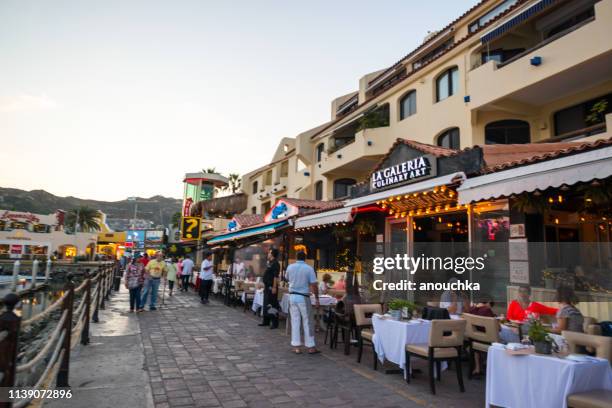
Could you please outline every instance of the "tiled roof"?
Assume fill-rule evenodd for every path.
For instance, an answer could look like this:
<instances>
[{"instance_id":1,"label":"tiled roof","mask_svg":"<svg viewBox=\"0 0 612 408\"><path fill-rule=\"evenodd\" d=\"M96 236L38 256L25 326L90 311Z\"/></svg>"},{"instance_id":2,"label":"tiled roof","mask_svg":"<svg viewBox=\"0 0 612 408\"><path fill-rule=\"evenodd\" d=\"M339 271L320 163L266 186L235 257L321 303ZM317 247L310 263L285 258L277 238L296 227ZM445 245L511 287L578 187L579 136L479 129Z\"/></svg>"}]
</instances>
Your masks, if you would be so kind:
<instances>
[{"instance_id":1,"label":"tiled roof","mask_svg":"<svg viewBox=\"0 0 612 408\"><path fill-rule=\"evenodd\" d=\"M286 198L282 198L282 201L300 208L300 209L311 210L327 210L342 207L343 203L340 201L330 201L312 200L306 199Z\"/></svg>"},{"instance_id":2,"label":"tiled roof","mask_svg":"<svg viewBox=\"0 0 612 408\"><path fill-rule=\"evenodd\" d=\"M514 145L495 145L475 146L483 150L483 156L486 166L483 172L488 173L499 171L565 156L575 154L608 146L612 146L612 138L602 139L592 142L537 143Z\"/></svg>"},{"instance_id":3,"label":"tiled roof","mask_svg":"<svg viewBox=\"0 0 612 408\"><path fill-rule=\"evenodd\" d=\"M264 216L261 214L238 214L234 216L234 218L241 228L249 227L255 225L259 224L264 222Z\"/></svg>"},{"instance_id":4,"label":"tiled roof","mask_svg":"<svg viewBox=\"0 0 612 408\"><path fill-rule=\"evenodd\" d=\"M406 139L398 138L394 144L390 148L388 152L381 158L373 169L372 172L379 170L383 164L391 154L395 147L401 144L406 145L414 149L422 152L426 154L430 154L436 157L448 157L458 153L460 151L456 150L442 147L423 143L412 140Z\"/></svg>"}]
</instances>

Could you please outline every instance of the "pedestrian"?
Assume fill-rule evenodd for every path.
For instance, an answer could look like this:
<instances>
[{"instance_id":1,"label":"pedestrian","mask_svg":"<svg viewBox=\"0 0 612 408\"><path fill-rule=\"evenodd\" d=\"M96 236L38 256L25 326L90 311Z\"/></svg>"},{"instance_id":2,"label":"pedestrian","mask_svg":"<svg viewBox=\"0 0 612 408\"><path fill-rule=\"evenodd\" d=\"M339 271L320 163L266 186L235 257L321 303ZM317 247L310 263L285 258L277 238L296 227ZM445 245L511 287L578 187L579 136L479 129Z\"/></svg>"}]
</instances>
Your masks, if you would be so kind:
<instances>
[{"instance_id":1,"label":"pedestrian","mask_svg":"<svg viewBox=\"0 0 612 408\"><path fill-rule=\"evenodd\" d=\"M278 328L278 312L279 306L277 297L280 271L280 266L278 259L279 252L277 248L272 248L268 251L267 260L267 266L263 278L264 290L263 321L258 326L270 326L270 329L274 329Z\"/></svg>"},{"instance_id":2,"label":"pedestrian","mask_svg":"<svg viewBox=\"0 0 612 408\"><path fill-rule=\"evenodd\" d=\"M148 255L145 251L143 254L142 252L140 259L139 257L139 261L145 268L150 260Z\"/></svg>"},{"instance_id":3,"label":"pedestrian","mask_svg":"<svg viewBox=\"0 0 612 408\"><path fill-rule=\"evenodd\" d=\"M200 282L199 293L201 300L201 304L208 304L210 292L213 284L213 270L212 253L209 252L205 254L205 259L202 261L200 275Z\"/></svg>"},{"instance_id":4,"label":"pedestrian","mask_svg":"<svg viewBox=\"0 0 612 408\"><path fill-rule=\"evenodd\" d=\"M246 267L244 263L240 257L236 256L234 262L232 266L232 278L235 280L245 280L246 278Z\"/></svg>"},{"instance_id":5,"label":"pedestrian","mask_svg":"<svg viewBox=\"0 0 612 408\"><path fill-rule=\"evenodd\" d=\"M181 290L187 293L194 266L194 262L191 260L189 255L186 255L182 263L182 275L181 273L182 286Z\"/></svg>"},{"instance_id":6,"label":"pedestrian","mask_svg":"<svg viewBox=\"0 0 612 408\"><path fill-rule=\"evenodd\" d=\"M148 261L145 270L148 273L149 277L146 284L144 293L141 300L141 309L144 309L148 296L150 295L149 311L157 310L156 306L160 282L162 277L165 277L167 271L167 267L161 252L157 252L155 259Z\"/></svg>"},{"instance_id":7,"label":"pedestrian","mask_svg":"<svg viewBox=\"0 0 612 408\"><path fill-rule=\"evenodd\" d=\"M167 268L167 276L166 278L168 283L169 291L169 296L173 296L173 290L175 282L177 278L178 269L177 267L176 258L170 258L166 260Z\"/></svg>"},{"instance_id":8,"label":"pedestrian","mask_svg":"<svg viewBox=\"0 0 612 408\"><path fill-rule=\"evenodd\" d=\"M319 308L319 295L316 275L314 269L305 262L306 255L303 251L299 251L296 256L298 260L287 268L287 276L289 283L291 330L291 344L294 349L294 353L301 354L301 348L302 343L301 339L300 326L303 326L304 338L304 344L308 350L308 354L314 354L319 353L315 346L315 334L311 300L311 293L315 295L316 303L316 307Z\"/></svg>"},{"instance_id":9,"label":"pedestrian","mask_svg":"<svg viewBox=\"0 0 612 408\"><path fill-rule=\"evenodd\" d=\"M136 310L140 310L140 296L141 290L144 284L144 269L140 263L138 263L136 257L132 258L130 256L126 256L127 262L125 269L125 286L129 291L129 304L130 308L129 312L132 313Z\"/></svg>"},{"instance_id":10,"label":"pedestrian","mask_svg":"<svg viewBox=\"0 0 612 408\"><path fill-rule=\"evenodd\" d=\"M182 264L183 258L181 257L179 257L177 263L176 262L177 270L177 284L178 290L181 290L182 286Z\"/></svg>"}]
</instances>

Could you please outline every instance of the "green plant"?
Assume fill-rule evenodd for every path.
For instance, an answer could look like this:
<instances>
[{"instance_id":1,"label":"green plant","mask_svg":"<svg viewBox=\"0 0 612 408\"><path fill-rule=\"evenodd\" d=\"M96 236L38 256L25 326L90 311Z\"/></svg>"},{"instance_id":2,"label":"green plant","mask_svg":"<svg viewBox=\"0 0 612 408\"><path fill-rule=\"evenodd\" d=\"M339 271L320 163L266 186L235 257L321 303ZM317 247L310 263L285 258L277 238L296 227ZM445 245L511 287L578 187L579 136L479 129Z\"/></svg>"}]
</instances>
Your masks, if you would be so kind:
<instances>
[{"instance_id":1,"label":"green plant","mask_svg":"<svg viewBox=\"0 0 612 408\"><path fill-rule=\"evenodd\" d=\"M533 318L530 322L530 326L528 331L528 335L530 339L533 343L541 342L545 342L549 343L553 341L552 340L548 333L540 321Z\"/></svg>"},{"instance_id":2,"label":"green plant","mask_svg":"<svg viewBox=\"0 0 612 408\"><path fill-rule=\"evenodd\" d=\"M547 268L542 271L542 277L545 279L554 279L556 276L554 272L551 269Z\"/></svg>"},{"instance_id":3,"label":"green plant","mask_svg":"<svg viewBox=\"0 0 612 408\"><path fill-rule=\"evenodd\" d=\"M389 126L389 117L388 104L387 106L380 109L373 110L365 114L359 121L359 125L357 131L374 128L383 127Z\"/></svg>"},{"instance_id":4,"label":"green plant","mask_svg":"<svg viewBox=\"0 0 612 408\"><path fill-rule=\"evenodd\" d=\"M512 202L512 207L520 212L527 213L545 213L548 209L548 203L543 195L537 195L528 193L524 193L516 197Z\"/></svg>"},{"instance_id":5,"label":"green plant","mask_svg":"<svg viewBox=\"0 0 612 408\"><path fill-rule=\"evenodd\" d=\"M85 206L81 206L81 207L69 210L66 216L65 225L75 231L76 231L75 224L79 232L92 232L101 230L102 218L102 214L98 210ZM76 220L78 215L78 221Z\"/></svg>"},{"instance_id":6,"label":"green plant","mask_svg":"<svg viewBox=\"0 0 612 408\"><path fill-rule=\"evenodd\" d=\"M403 308L407 308L410 312L414 311L416 309L416 305L414 303L407 300L401 299L399 299L395 298L397 299L392 299L388 304L389 310L402 310Z\"/></svg>"},{"instance_id":7,"label":"green plant","mask_svg":"<svg viewBox=\"0 0 612 408\"><path fill-rule=\"evenodd\" d=\"M589 124L593 125L604 121L603 117L607 110L608 106L608 102L606 99L602 99L593 104L589 111L589 115L586 116L585 121Z\"/></svg>"}]
</instances>

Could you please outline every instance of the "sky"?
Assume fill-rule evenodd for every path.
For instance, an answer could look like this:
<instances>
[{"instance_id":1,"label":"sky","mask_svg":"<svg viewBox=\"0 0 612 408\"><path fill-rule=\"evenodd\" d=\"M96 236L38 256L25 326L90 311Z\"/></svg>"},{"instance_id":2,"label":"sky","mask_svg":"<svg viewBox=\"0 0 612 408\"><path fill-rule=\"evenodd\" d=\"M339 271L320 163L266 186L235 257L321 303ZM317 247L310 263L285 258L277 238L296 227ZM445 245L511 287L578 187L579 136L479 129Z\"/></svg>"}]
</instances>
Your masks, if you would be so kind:
<instances>
[{"instance_id":1,"label":"sky","mask_svg":"<svg viewBox=\"0 0 612 408\"><path fill-rule=\"evenodd\" d=\"M132 196L182 197L182 178L185 173L212 167L223 173L245 173L269 162L282 137L293 137L330 119L331 99L356 90L360 76L389 66L420 44L428 31L440 29L475 4L478 0L387 0L376 2L357 0L324 1L239 0L227 1L189 0L113 0L95 1L3 0L0 4L0 186L29 190L42 189L57 195L113 201Z\"/></svg>"}]
</instances>

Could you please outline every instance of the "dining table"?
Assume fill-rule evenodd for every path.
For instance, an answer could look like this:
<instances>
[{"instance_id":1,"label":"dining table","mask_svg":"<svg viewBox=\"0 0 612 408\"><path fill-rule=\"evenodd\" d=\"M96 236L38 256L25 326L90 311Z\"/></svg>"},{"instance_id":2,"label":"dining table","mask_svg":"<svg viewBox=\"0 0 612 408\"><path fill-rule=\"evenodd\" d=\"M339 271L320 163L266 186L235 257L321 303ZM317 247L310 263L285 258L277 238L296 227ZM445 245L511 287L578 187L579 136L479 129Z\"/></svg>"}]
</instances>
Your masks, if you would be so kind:
<instances>
[{"instance_id":1,"label":"dining table","mask_svg":"<svg viewBox=\"0 0 612 408\"><path fill-rule=\"evenodd\" d=\"M570 357L559 354L544 355L535 353L534 349L526 349L519 353L507 349L506 345L495 343L488 349L486 376L486 407L522 408L526 407L549 408L567 408L567 397L573 393L584 392L597 389L612 390L612 371L609 360L586 356Z\"/></svg>"},{"instance_id":2,"label":"dining table","mask_svg":"<svg viewBox=\"0 0 612 408\"><path fill-rule=\"evenodd\" d=\"M254 295L252 303L251 310L255 313L256 313L262 309L263 305L263 288L259 288L254 291ZM246 301L246 295L247 291L244 291L241 297L242 302L245 303Z\"/></svg>"},{"instance_id":3,"label":"dining table","mask_svg":"<svg viewBox=\"0 0 612 408\"><path fill-rule=\"evenodd\" d=\"M396 320L387 315L372 314L372 323L374 331L373 341L375 350L379 359L382 363L386 360L396 364L404 373L405 378L408 374L405 369L406 367L406 361L405 346L409 344L427 344L429 341L429 337L431 326L431 321L418 318L407 320ZM447 365L444 361L441 366L442 370L446 369Z\"/></svg>"}]
</instances>

